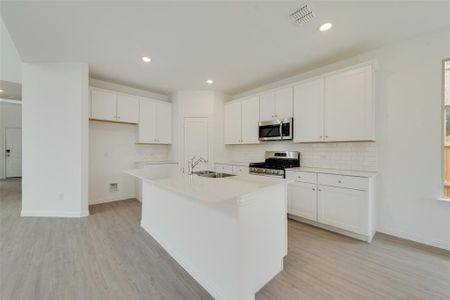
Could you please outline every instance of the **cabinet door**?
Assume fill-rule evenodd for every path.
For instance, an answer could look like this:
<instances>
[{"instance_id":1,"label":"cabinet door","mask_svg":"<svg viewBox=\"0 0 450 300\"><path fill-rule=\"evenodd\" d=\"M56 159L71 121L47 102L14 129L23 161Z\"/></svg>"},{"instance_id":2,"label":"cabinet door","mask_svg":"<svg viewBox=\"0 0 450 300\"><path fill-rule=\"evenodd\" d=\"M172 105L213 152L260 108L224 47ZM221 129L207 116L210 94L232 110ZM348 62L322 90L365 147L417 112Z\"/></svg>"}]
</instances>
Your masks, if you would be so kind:
<instances>
[{"instance_id":1,"label":"cabinet door","mask_svg":"<svg viewBox=\"0 0 450 300\"><path fill-rule=\"evenodd\" d=\"M275 114L278 119L282 120L284 119L293 117L293 94L292 89L290 86L289 88L285 88L277 91L275 93Z\"/></svg>"},{"instance_id":2,"label":"cabinet door","mask_svg":"<svg viewBox=\"0 0 450 300\"><path fill-rule=\"evenodd\" d=\"M215 171L220 173L224 173L233 174L233 166L229 165L219 164L215 164Z\"/></svg>"},{"instance_id":3,"label":"cabinet door","mask_svg":"<svg viewBox=\"0 0 450 300\"><path fill-rule=\"evenodd\" d=\"M314 184L299 182L295 182L288 184L287 192L288 204L288 213L297 216L312 220L317 221L317 196L316 185Z\"/></svg>"},{"instance_id":4,"label":"cabinet door","mask_svg":"<svg viewBox=\"0 0 450 300\"><path fill-rule=\"evenodd\" d=\"M294 87L294 142L317 142L323 140L323 124L324 126L323 118L324 110L323 112L324 96L324 79L319 79L298 85Z\"/></svg>"},{"instance_id":5,"label":"cabinet door","mask_svg":"<svg viewBox=\"0 0 450 300\"><path fill-rule=\"evenodd\" d=\"M249 167L243 166L238 166L234 165L233 167L232 165L233 174L238 175L242 175L249 174Z\"/></svg>"},{"instance_id":6,"label":"cabinet door","mask_svg":"<svg viewBox=\"0 0 450 300\"><path fill-rule=\"evenodd\" d=\"M373 119L372 80L372 68L369 66L348 71L325 78L325 127L324 136L326 141L351 141L374 140Z\"/></svg>"},{"instance_id":7,"label":"cabinet door","mask_svg":"<svg viewBox=\"0 0 450 300\"><path fill-rule=\"evenodd\" d=\"M259 143L258 134L259 126L258 128L259 116L259 97L254 97L243 100L241 105L242 113L242 143Z\"/></svg>"},{"instance_id":8,"label":"cabinet door","mask_svg":"<svg viewBox=\"0 0 450 300\"><path fill-rule=\"evenodd\" d=\"M91 118L94 119L103 120L116 121L117 113L116 115L117 109L116 102L116 93L108 91L103 90L91 89Z\"/></svg>"},{"instance_id":9,"label":"cabinet door","mask_svg":"<svg viewBox=\"0 0 450 300\"><path fill-rule=\"evenodd\" d=\"M267 93L260 96L260 120L263 121L271 120L275 118L276 118L275 114L275 93L271 92Z\"/></svg>"},{"instance_id":10,"label":"cabinet door","mask_svg":"<svg viewBox=\"0 0 450 300\"><path fill-rule=\"evenodd\" d=\"M172 104L167 102L158 101L156 105L156 137L157 143L166 144L171 144L172 130Z\"/></svg>"},{"instance_id":11,"label":"cabinet door","mask_svg":"<svg viewBox=\"0 0 450 300\"><path fill-rule=\"evenodd\" d=\"M134 96L122 94L117 94L117 121L131 123L138 123L139 117L139 98Z\"/></svg>"},{"instance_id":12,"label":"cabinet door","mask_svg":"<svg viewBox=\"0 0 450 300\"><path fill-rule=\"evenodd\" d=\"M138 131L138 143L156 143L156 101L142 99L140 102L139 118Z\"/></svg>"},{"instance_id":13,"label":"cabinet door","mask_svg":"<svg viewBox=\"0 0 450 300\"><path fill-rule=\"evenodd\" d=\"M225 103L224 108L224 138L225 144L237 144L241 143L241 102L237 100L231 102Z\"/></svg>"},{"instance_id":14,"label":"cabinet door","mask_svg":"<svg viewBox=\"0 0 450 300\"><path fill-rule=\"evenodd\" d=\"M333 226L356 233L367 235L368 233L368 193L365 191L360 191L351 189L331 187L320 185L318 187L318 221L325 224Z\"/></svg>"}]
</instances>

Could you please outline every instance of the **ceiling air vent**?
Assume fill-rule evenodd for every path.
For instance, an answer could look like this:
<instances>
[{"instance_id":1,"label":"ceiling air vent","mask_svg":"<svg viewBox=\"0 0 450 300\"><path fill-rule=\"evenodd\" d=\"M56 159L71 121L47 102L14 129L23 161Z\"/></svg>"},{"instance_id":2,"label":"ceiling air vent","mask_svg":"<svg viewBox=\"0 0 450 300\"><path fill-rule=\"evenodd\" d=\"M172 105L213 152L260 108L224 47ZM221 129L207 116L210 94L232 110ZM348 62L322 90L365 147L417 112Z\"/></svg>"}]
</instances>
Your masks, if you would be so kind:
<instances>
[{"instance_id":1,"label":"ceiling air vent","mask_svg":"<svg viewBox=\"0 0 450 300\"><path fill-rule=\"evenodd\" d=\"M295 22L300 24L307 23L312 20L315 16L311 9L311 7L307 4L306 4L301 7L290 14L291 20L292 18Z\"/></svg>"}]
</instances>

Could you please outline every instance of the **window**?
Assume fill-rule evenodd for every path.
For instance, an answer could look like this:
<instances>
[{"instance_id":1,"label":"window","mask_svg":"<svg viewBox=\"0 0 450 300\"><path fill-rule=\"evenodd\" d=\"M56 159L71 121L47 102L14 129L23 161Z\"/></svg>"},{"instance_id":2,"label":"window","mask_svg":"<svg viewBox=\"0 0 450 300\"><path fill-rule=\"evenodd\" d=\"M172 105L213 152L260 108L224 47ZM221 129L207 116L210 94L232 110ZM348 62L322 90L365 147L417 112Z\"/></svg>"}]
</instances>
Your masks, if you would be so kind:
<instances>
[{"instance_id":1,"label":"window","mask_svg":"<svg viewBox=\"0 0 450 300\"><path fill-rule=\"evenodd\" d=\"M444 164L443 168L444 172L444 197L450 197L450 59L444 61L443 66L443 77L444 85L443 83L444 113L444 143L443 141L444 149Z\"/></svg>"}]
</instances>

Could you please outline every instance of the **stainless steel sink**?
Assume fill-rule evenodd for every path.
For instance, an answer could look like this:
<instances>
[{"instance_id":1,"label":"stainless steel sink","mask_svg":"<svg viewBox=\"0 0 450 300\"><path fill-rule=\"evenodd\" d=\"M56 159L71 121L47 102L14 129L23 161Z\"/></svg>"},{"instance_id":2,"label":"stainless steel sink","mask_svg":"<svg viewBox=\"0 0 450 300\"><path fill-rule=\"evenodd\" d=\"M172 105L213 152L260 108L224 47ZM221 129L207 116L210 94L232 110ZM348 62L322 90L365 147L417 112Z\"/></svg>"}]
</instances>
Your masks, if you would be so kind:
<instances>
[{"instance_id":1,"label":"stainless steel sink","mask_svg":"<svg viewBox=\"0 0 450 300\"><path fill-rule=\"evenodd\" d=\"M200 171L194 172L194 174L202 177L213 178L223 178L228 177L235 176L237 175L225 173L221 173L213 171L206 170L204 171Z\"/></svg>"}]
</instances>

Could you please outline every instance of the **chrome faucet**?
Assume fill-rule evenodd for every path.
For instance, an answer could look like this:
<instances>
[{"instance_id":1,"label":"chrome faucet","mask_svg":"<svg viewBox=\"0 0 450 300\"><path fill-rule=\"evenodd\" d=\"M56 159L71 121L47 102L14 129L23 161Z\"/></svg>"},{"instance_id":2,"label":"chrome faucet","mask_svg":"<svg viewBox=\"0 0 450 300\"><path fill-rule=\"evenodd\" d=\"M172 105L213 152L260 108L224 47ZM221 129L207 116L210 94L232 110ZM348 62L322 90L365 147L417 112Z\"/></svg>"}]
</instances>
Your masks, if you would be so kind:
<instances>
[{"instance_id":1,"label":"chrome faucet","mask_svg":"<svg viewBox=\"0 0 450 300\"><path fill-rule=\"evenodd\" d=\"M197 166L200 162L204 162L204 163L208 162L207 160L202 157L201 157L195 161L196 156L195 156L188 160L188 175L193 175L193 173L195 166Z\"/></svg>"}]
</instances>

